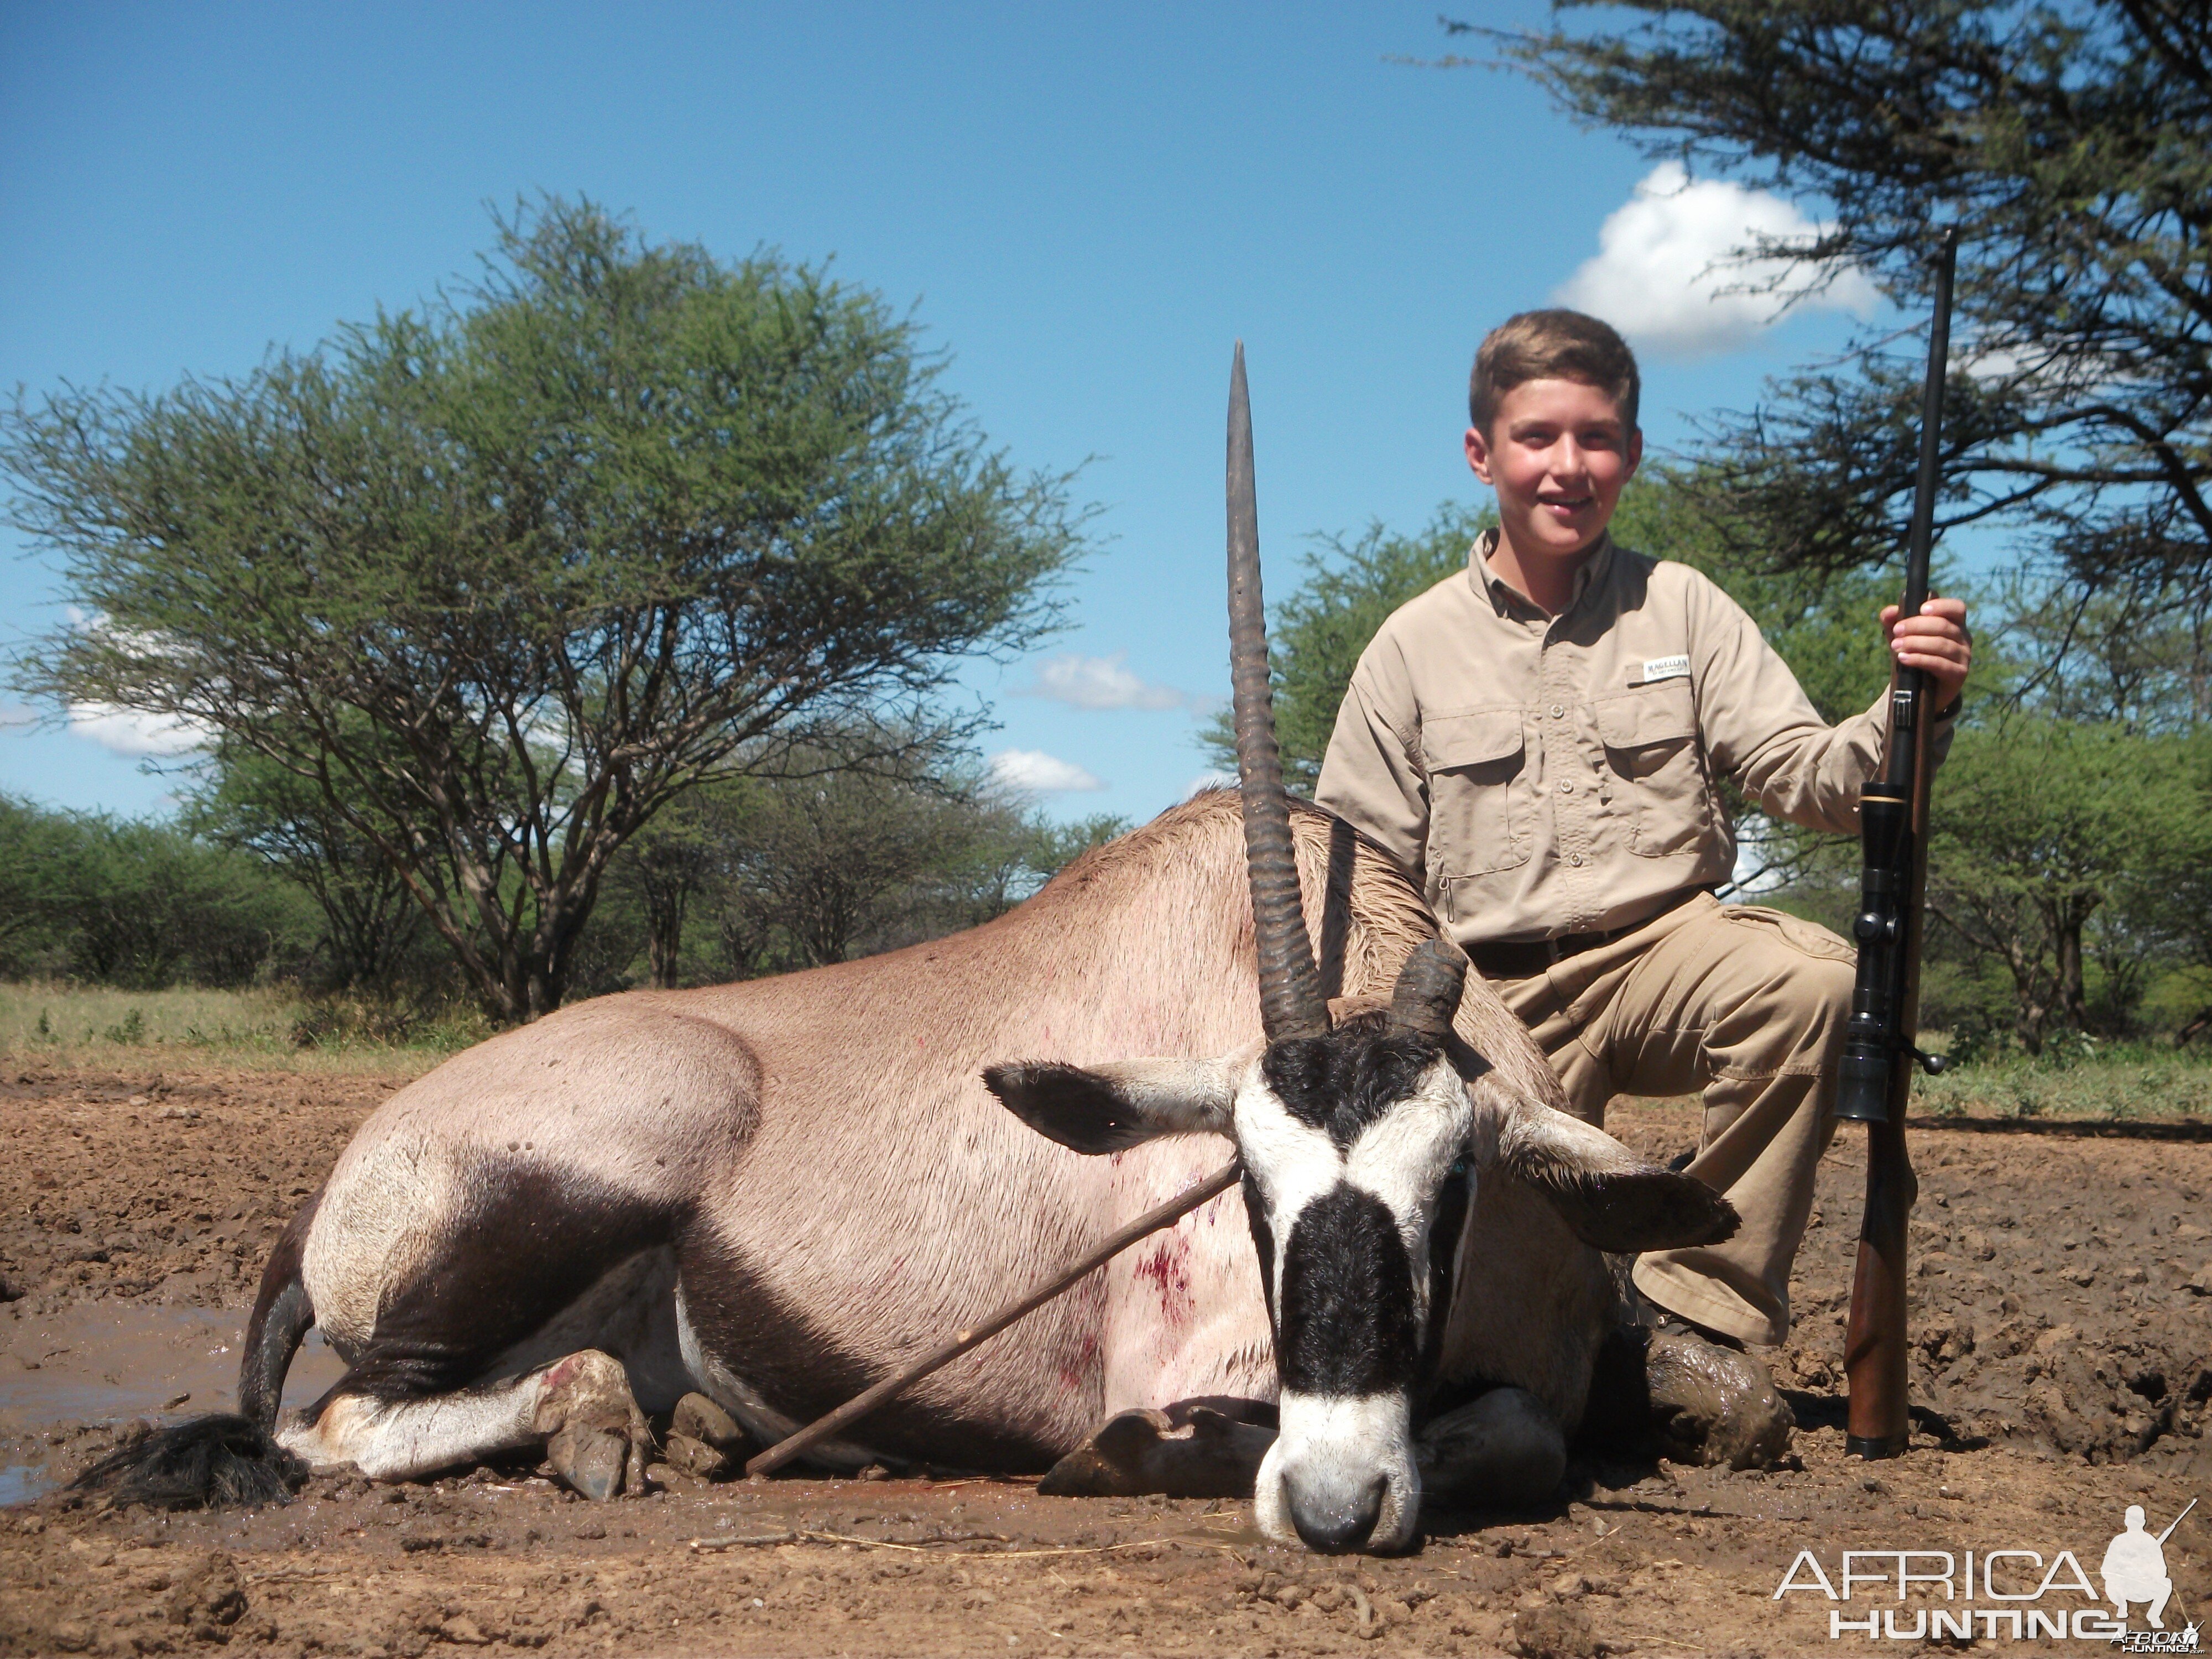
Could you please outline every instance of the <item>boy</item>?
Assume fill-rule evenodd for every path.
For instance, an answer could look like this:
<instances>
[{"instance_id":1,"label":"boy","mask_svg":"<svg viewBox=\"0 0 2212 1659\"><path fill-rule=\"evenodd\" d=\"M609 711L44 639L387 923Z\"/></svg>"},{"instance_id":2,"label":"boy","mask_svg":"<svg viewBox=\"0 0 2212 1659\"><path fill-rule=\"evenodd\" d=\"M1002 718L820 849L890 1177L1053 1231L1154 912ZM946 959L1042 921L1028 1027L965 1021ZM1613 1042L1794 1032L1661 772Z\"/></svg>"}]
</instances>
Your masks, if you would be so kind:
<instances>
[{"instance_id":1,"label":"boy","mask_svg":"<svg viewBox=\"0 0 2212 1659\"><path fill-rule=\"evenodd\" d=\"M1789 1269L1809 1216L1816 1165L1834 1129L1830 1110L1854 975L1854 951L1830 931L1767 908L1720 903L1712 892L1732 872L1735 843L1714 786L1727 775L1768 813L1818 829L1856 834L1859 789L1878 768L1887 696L1833 728L1825 725L1748 615L1697 571L1614 547L1606 526L1641 456L1637 365L1612 327L1571 310L1517 314L1484 339L1472 374L1466 454L1475 476L1496 491L1500 524L1472 549L1469 567L1394 612L1360 659L1342 704L1319 781L1316 799L1375 839L1421 882L1440 922L1539 1038L1579 1112L1598 1122L1610 1095L1704 1093L1703 1133L1688 1171L1728 1195L1744 1223L1725 1245L1643 1255L1632 1276L1656 1313L1730 1346L1779 1343L1787 1334ZM1900 623L1893 605L1881 616L1897 662L1929 670L1937 681L1936 757L1945 750L1972 656L1962 602L1942 598Z\"/></svg>"}]
</instances>

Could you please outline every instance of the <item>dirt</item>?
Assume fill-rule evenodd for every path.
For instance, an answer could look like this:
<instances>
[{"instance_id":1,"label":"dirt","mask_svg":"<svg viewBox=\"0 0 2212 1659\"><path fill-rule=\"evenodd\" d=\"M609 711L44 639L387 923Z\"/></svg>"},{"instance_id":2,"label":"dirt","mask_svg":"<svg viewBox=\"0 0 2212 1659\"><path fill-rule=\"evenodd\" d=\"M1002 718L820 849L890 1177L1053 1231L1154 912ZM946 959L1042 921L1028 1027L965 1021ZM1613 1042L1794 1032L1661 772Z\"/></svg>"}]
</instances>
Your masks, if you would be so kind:
<instances>
[{"instance_id":1,"label":"dirt","mask_svg":"<svg viewBox=\"0 0 2212 1659\"><path fill-rule=\"evenodd\" d=\"M652 1496L593 1506L522 1465L398 1487L318 1476L292 1504L246 1514L168 1514L77 1507L51 1486L112 1442L121 1423L228 1404L236 1338L267 1242L392 1081L224 1073L100 1073L28 1068L0 1080L0 1652L420 1654L493 1644L562 1653L934 1654L1790 1654L1831 1648L1830 1621L1888 1613L1902 1638L1931 1610L1995 1613L1973 1645L1992 1652L2108 1650L2105 1640L2010 1639L2009 1612L2088 1609L2068 1562L2093 1579L2127 1504L2142 1504L2154 1533L2212 1487L2211 1131L2198 1124L1936 1120L1911 1127L1922 1188L1914 1227L1917 1434L1905 1456L1874 1466L1843 1456L1840 1340L1863 1166L1853 1132L1838 1136L1798 1267L1793 1340L1766 1357L1800 1420L1790 1468L1739 1473L1584 1454L1552 1505L1526 1515L1429 1512L1422 1547L1401 1559L1322 1559L1262 1541L1244 1504L1039 1498L1030 1481L962 1480L703 1484L665 1469ZM2023 1601L1861 1582L1839 1601L1844 1550L1966 1552L2016 1550L1999 1583ZM2166 1540L2170 1630L2212 1609L2212 1502L2203 1504ZM1621 1103L1610 1127L1649 1154L1679 1151L1694 1121L1682 1108ZM291 1380L295 1400L328 1382L336 1359L310 1347Z\"/></svg>"}]
</instances>

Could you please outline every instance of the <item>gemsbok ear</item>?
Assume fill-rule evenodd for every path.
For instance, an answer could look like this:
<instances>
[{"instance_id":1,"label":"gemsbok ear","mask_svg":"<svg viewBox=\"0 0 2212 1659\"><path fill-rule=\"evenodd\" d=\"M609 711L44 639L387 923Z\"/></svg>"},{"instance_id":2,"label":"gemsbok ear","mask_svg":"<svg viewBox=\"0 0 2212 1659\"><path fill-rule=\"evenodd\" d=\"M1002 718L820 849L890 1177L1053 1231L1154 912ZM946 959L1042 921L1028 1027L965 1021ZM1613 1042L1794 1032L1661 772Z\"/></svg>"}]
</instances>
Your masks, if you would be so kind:
<instances>
[{"instance_id":1,"label":"gemsbok ear","mask_svg":"<svg viewBox=\"0 0 2212 1659\"><path fill-rule=\"evenodd\" d=\"M1542 1195L1582 1242L1604 1252L1628 1253L1712 1244L1734 1236L1741 1221L1726 1198L1690 1176L1648 1163L1601 1129L1549 1108L1522 1101L1502 1110L1496 1120L1495 1164Z\"/></svg>"},{"instance_id":2,"label":"gemsbok ear","mask_svg":"<svg viewBox=\"0 0 2212 1659\"><path fill-rule=\"evenodd\" d=\"M1086 1069L1049 1061L993 1065L983 1072L983 1081L1004 1105L1030 1127L1072 1150L1086 1154L1111 1153L1165 1134L1206 1131L1229 1132L1234 1090L1227 1061L1158 1059L1120 1062Z\"/></svg>"}]
</instances>

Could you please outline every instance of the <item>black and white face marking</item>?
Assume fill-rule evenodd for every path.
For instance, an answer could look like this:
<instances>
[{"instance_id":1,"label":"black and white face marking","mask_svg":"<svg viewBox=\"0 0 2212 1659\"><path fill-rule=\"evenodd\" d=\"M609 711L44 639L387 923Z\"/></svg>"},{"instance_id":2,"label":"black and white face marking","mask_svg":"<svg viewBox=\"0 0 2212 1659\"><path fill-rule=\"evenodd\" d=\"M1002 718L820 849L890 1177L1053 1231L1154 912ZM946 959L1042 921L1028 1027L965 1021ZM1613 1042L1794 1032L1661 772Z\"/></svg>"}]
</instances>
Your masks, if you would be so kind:
<instances>
[{"instance_id":1,"label":"black and white face marking","mask_svg":"<svg viewBox=\"0 0 2212 1659\"><path fill-rule=\"evenodd\" d=\"M1461 1223L1483 1171L1502 1170L1543 1194L1583 1243L1602 1251L1641 1251L1717 1243L1735 1232L1738 1218L1725 1200L1697 1181L1646 1163L1600 1130L1540 1103L1469 1097L1484 1062L1461 1045L1376 1012L1355 1015L1323 1037L1292 1039L1218 1060L1152 1059L1083 1068L1047 1062L991 1066L983 1079L1006 1108L1037 1131L1080 1152L1107 1153L1164 1134L1205 1131L1232 1136L1244 1164L1244 1194L1273 1328L1280 1388L1280 1434L1261 1467L1255 1516L1272 1538L1325 1550L1401 1548L1412 1540L1420 1499L1409 1421L1425 1354L1440 1334Z\"/></svg>"},{"instance_id":2,"label":"black and white face marking","mask_svg":"<svg viewBox=\"0 0 2212 1659\"><path fill-rule=\"evenodd\" d=\"M1261 1468L1255 1499L1259 1524L1272 1536L1323 1551L1400 1548L1410 1542L1418 1516L1420 1488L1413 1455L1411 1416L1431 1310L1430 1237L1441 1192L1469 1141L1473 1114L1459 1074L1434 1039L1385 1028L1381 1015L1360 1016L1324 1036L1271 1045L1240 1080L1234 1103L1235 1134L1245 1160L1255 1239L1266 1261L1280 1388L1281 1432Z\"/></svg>"},{"instance_id":3,"label":"black and white face marking","mask_svg":"<svg viewBox=\"0 0 2212 1659\"><path fill-rule=\"evenodd\" d=\"M1328 1551L1401 1548L1411 1541L1420 1504L1410 1421L1431 1312L1431 1232L1441 1193L1470 1141L1474 1113L1459 1073L1437 1039L1390 1028L1380 1011L1356 1016L1323 1037L1290 1040L1221 1061L1141 1061L1082 1070L1054 1065L991 1067L985 1080L1012 1110L1043 1133L1079 1151L1104 1153L1163 1133L1207 1129L1232 1136L1244 1162L1246 1200L1274 1328L1282 1428L1258 1478L1257 1519L1272 1538Z\"/></svg>"}]
</instances>

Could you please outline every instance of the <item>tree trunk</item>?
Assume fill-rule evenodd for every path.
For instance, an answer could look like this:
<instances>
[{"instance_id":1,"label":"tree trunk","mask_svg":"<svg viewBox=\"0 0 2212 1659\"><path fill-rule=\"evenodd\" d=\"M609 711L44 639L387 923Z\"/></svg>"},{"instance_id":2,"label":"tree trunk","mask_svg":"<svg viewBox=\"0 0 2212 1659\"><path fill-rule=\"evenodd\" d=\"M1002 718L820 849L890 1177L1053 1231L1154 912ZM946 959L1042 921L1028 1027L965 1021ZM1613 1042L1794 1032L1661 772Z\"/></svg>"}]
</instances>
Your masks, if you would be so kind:
<instances>
[{"instance_id":1,"label":"tree trunk","mask_svg":"<svg viewBox=\"0 0 2212 1659\"><path fill-rule=\"evenodd\" d=\"M672 989L677 988L682 931L685 916L687 891L680 883L665 885L652 884L646 888L646 908L650 984L655 989Z\"/></svg>"},{"instance_id":2,"label":"tree trunk","mask_svg":"<svg viewBox=\"0 0 2212 1659\"><path fill-rule=\"evenodd\" d=\"M2054 1004L2063 1028L2079 1032L2087 1029L2083 938L2087 921L2100 902L2100 896L2075 894L2052 901L2046 908L2047 924L2051 931L2054 958Z\"/></svg>"},{"instance_id":3,"label":"tree trunk","mask_svg":"<svg viewBox=\"0 0 2212 1659\"><path fill-rule=\"evenodd\" d=\"M2007 943L2002 952L2015 986L2014 1034L2024 1051L2032 1056L2039 1056L2051 1012L2051 1000L2042 994L2039 954L2014 939Z\"/></svg>"}]
</instances>

